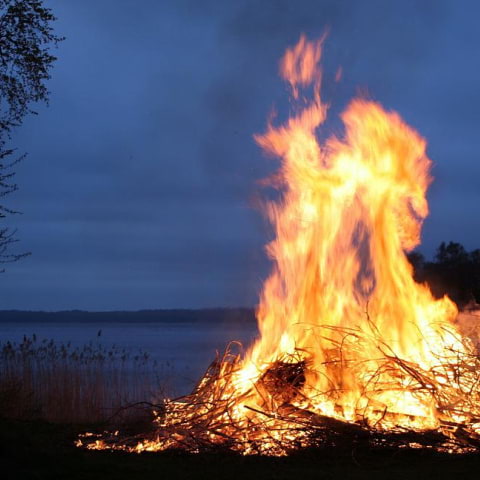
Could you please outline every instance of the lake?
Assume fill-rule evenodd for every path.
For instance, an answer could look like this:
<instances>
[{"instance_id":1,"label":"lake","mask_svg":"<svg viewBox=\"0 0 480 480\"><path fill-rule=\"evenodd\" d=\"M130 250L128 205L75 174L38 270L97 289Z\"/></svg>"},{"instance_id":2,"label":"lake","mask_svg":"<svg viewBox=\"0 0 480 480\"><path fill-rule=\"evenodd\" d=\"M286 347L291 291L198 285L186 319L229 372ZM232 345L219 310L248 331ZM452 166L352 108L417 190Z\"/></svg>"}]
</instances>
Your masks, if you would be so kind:
<instances>
[{"instance_id":1,"label":"lake","mask_svg":"<svg viewBox=\"0 0 480 480\"><path fill-rule=\"evenodd\" d=\"M152 363L156 362L161 375L164 375L171 393L177 395L188 393L196 383L214 358L217 351L223 351L228 343L233 340L238 340L245 346L249 345L258 333L253 322L200 322L152 322L90 323L80 322L76 323L48 322L0 322L0 344L7 341L21 342L24 336L36 336L37 342L47 339L62 343L70 342L75 346L81 346L90 342L97 343L109 348L113 345L126 349L133 354L139 351L148 352Z\"/></svg>"}]
</instances>

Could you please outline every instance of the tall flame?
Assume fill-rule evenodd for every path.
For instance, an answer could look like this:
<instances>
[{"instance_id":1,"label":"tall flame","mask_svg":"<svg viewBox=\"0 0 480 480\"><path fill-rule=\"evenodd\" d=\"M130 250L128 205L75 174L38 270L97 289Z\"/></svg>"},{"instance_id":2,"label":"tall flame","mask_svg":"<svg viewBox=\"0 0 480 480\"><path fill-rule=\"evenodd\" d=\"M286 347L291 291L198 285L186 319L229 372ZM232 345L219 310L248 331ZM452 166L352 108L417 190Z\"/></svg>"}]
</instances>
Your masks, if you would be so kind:
<instances>
[{"instance_id":1,"label":"tall flame","mask_svg":"<svg viewBox=\"0 0 480 480\"><path fill-rule=\"evenodd\" d=\"M332 136L321 145L315 133L325 120L327 108L320 98L320 75L321 41L309 43L303 35L294 49L288 49L281 63L281 75L290 83L294 97L301 106L296 114L280 127L269 126L265 133L255 138L264 151L282 159L278 177L283 193L281 201L268 205L268 214L277 236L266 248L274 264L273 271L265 283L258 310L260 337L249 353L242 375L248 379L252 372L262 372L265 365L299 352L310 366L303 389L305 395L302 403L328 414L354 421L360 414L373 422L384 409L407 416L416 415L424 426L433 426L437 422L434 401L426 395L417 395L401 383L405 380L390 374L385 362L390 358L399 358L428 370L437 365L440 357L463 348L452 324L457 314L456 306L447 298L435 300L426 286L417 284L412 277L412 270L405 253L419 244L422 223L428 212L426 192L431 180L425 140L394 112L388 112L378 103L361 99L354 99L341 116L345 129L343 138ZM300 88L313 86L313 99L300 98ZM370 384L375 373L375 385Z\"/></svg>"}]
</instances>

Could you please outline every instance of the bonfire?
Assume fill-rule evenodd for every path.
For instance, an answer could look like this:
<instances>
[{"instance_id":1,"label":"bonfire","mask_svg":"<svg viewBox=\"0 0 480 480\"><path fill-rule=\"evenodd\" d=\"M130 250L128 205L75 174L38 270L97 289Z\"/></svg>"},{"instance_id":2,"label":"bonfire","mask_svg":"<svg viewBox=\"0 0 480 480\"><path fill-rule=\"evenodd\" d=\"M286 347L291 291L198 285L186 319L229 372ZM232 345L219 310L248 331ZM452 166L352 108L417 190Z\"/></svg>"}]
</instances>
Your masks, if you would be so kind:
<instances>
[{"instance_id":1,"label":"bonfire","mask_svg":"<svg viewBox=\"0 0 480 480\"><path fill-rule=\"evenodd\" d=\"M426 285L415 283L406 254L419 244L422 224L428 213L426 191L432 180L430 173L431 162L426 153L426 141L395 112L385 110L380 104L360 97L352 100L341 116L344 127L342 136L332 135L321 143L317 134L329 110L320 96L322 40L310 42L303 35L296 46L287 50L280 64L280 74L290 87L294 114L281 126L269 125L265 133L255 137L263 151L280 159L280 168L269 183L280 192L279 199L267 205L266 211L275 231L275 239L266 247L274 268L264 285L257 311L259 337L245 353L235 341L213 362L190 396L166 401L156 410L152 432L128 437L118 432L82 436L78 444L91 449L117 449L136 452L179 448L191 452L225 449L247 454L281 455L310 446L336 446L346 442L364 442L372 446L421 447L453 452L474 451L480 447L480 363L472 336L462 335L456 305L447 297L435 299Z\"/></svg>"}]
</instances>

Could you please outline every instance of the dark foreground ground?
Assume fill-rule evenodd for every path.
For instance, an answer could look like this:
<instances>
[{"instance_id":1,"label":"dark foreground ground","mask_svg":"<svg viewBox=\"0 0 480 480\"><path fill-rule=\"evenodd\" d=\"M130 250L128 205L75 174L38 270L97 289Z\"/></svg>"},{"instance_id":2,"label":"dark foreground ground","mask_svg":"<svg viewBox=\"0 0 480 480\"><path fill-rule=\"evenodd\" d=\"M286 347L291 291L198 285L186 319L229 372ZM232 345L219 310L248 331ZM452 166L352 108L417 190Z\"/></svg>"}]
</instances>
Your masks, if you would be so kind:
<instances>
[{"instance_id":1,"label":"dark foreground ground","mask_svg":"<svg viewBox=\"0 0 480 480\"><path fill-rule=\"evenodd\" d=\"M1 480L20 479L157 479L227 479L231 480L270 479L380 479L384 480L405 479L459 479L480 478L480 455L456 456L442 455L431 452L378 452L358 451L338 453L334 451L306 452L287 458L271 458L241 457L227 454L191 455L178 453L138 454L86 451L75 448L73 444L79 427L54 425L42 422L24 422L0 420L0 476Z\"/></svg>"}]
</instances>

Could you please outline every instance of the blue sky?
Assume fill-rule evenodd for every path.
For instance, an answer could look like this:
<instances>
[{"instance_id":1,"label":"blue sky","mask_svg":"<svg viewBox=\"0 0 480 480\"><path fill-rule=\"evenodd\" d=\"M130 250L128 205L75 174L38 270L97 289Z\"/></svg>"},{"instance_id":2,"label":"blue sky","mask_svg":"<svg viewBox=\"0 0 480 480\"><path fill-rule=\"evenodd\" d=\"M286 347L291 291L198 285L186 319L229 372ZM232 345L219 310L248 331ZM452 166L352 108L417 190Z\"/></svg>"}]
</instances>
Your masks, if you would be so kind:
<instances>
[{"instance_id":1,"label":"blue sky","mask_svg":"<svg viewBox=\"0 0 480 480\"><path fill-rule=\"evenodd\" d=\"M435 180L429 194L431 214L425 223L421 251L430 257L440 241L459 241L468 249L480 248L479 183L480 71L479 2L464 0L399 1L393 0L263 0L259 1L47 0L57 17L56 32L67 37L56 52L58 59L50 82L51 106L38 108L39 116L30 117L15 134L12 143L29 156L16 170L20 191L8 198L8 205L25 212L8 220L22 238L18 248L32 252L32 256L10 266L1 277L2 309L88 309L93 310L254 305L269 267L263 248L271 233L256 204L263 191L257 182L276 169L275 160L265 158L253 141L253 134L262 132L273 106L282 114L288 108L287 89L278 76L278 62L286 47L295 43L302 32L314 39L329 29L324 58L324 96L332 104L330 115L335 117L358 91L365 92L389 109L396 110L427 139ZM339 66L344 70L341 84L332 81ZM326 125L335 131L339 124L333 119Z\"/></svg>"}]
</instances>

